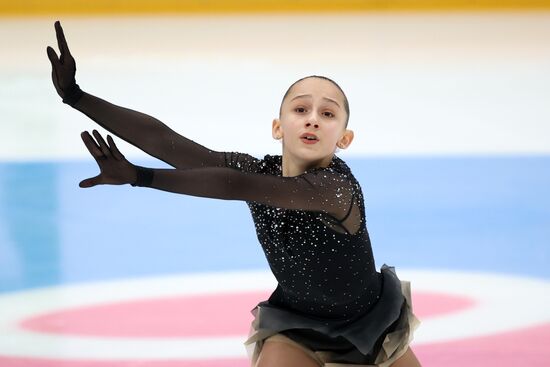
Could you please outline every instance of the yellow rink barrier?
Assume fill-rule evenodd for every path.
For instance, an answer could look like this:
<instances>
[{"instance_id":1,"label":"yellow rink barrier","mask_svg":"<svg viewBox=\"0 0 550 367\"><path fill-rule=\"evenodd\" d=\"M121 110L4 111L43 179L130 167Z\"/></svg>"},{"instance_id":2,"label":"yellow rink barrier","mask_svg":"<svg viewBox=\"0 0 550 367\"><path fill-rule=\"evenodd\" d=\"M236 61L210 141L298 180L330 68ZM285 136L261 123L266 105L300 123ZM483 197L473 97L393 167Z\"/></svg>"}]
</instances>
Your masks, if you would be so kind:
<instances>
[{"instance_id":1,"label":"yellow rink barrier","mask_svg":"<svg viewBox=\"0 0 550 367\"><path fill-rule=\"evenodd\" d=\"M550 10L550 0L421 0L294 0L235 0L231 1L217 0L0 0L0 15L90 14L149 14L172 13L222 13L283 12L338 12L361 11L432 11L443 10L447 11L476 10Z\"/></svg>"}]
</instances>

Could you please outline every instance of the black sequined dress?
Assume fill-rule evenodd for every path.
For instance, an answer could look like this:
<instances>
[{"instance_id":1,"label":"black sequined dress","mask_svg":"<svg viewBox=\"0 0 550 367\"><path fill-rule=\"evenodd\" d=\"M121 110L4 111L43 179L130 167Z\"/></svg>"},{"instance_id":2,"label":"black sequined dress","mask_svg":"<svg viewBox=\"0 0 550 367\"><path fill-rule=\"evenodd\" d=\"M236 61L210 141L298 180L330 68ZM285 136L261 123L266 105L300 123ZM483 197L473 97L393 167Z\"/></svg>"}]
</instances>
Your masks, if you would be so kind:
<instances>
[{"instance_id":1,"label":"black sequined dress","mask_svg":"<svg viewBox=\"0 0 550 367\"><path fill-rule=\"evenodd\" d=\"M302 200L322 200L325 208L342 208L341 216L336 217L326 211L302 210L292 210L251 201L246 201L252 214L258 238L278 285L268 300L260 303L253 313L262 310L259 329L282 333L314 350L339 350L352 359L362 363L376 357L384 336L399 318L404 301L399 280L391 268L384 266L381 272L376 271L369 237L366 226L364 202L361 187L343 160L335 156L328 167L309 170L298 176L292 177L297 187L305 181L307 185L326 194ZM282 157L267 155L261 160L246 154L236 153L226 153L226 166L246 172L278 176L282 176Z\"/></svg>"}]
</instances>

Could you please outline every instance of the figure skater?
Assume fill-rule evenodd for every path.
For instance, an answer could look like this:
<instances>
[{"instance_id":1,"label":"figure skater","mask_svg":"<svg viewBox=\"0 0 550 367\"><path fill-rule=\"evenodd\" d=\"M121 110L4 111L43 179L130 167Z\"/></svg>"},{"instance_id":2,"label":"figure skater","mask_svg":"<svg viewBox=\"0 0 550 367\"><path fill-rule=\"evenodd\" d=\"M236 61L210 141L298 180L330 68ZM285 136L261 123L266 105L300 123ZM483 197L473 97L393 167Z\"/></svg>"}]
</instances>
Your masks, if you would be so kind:
<instances>
[{"instance_id":1,"label":"figure skater","mask_svg":"<svg viewBox=\"0 0 550 367\"><path fill-rule=\"evenodd\" d=\"M283 97L278 117L272 123L272 137L282 141L282 155L266 155L262 160L243 153L213 151L181 136L153 117L114 105L82 91L75 81L75 60L71 55L60 24L55 24L60 56L49 46L47 52L52 65L52 77L54 85L63 102L82 112L107 130L176 169L153 169L132 165L120 152L111 136L107 135L107 141L94 129L93 136L85 131L80 136L99 167L100 175L80 181L80 187L87 188L103 184L140 186L200 197L245 201L250 208L259 240L278 285L268 300L259 303L252 311L254 318L246 345L254 367L374 366L415 367L420 365L409 345L418 322L412 311L409 283L398 279L393 268L385 265L376 270L366 223L362 190L346 163L334 154L337 148L346 149L353 140L353 132L347 128L349 113L348 101L343 91L334 81L322 76L308 76L293 83Z\"/></svg>"}]
</instances>

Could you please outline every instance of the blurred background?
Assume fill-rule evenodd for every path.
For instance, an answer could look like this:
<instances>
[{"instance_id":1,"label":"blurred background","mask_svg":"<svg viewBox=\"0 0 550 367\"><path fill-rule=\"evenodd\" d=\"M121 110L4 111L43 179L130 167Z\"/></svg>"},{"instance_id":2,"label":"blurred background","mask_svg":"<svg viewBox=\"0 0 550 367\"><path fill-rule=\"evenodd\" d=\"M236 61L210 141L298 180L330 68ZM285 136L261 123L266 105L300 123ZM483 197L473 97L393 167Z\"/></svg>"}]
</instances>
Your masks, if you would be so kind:
<instances>
[{"instance_id":1,"label":"blurred background","mask_svg":"<svg viewBox=\"0 0 550 367\"><path fill-rule=\"evenodd\" d=\"M412 346L424 366L550 366L550 126L550 1L489 0L377 1L193 1L0 1L0 336L0 366L201 366L205 367L248 366L244 346L253 307L274 288L246 203L196 198L128 186L106 186L80 190L77 183L99 172L78 136L83 130L106 132L82 114L61 103L52 84L46 46L57 48L53 21L60 20L77 66L77 81L83 90L114 103L150 114L183 135L214 150L246 152L260 158L267 154L281 154L281 144L271 138L271 123L288 86L305 75L325 75L337 81L349 97L351 112L349 126L356 133L353 145L337 154L349 164L365 192L367 223L378 268L385 263L395 266L401 278L412 280L414 307L422 322ZM156 167L166 166L115 137L121 151L134 163Z\"/></svg>"}]
</instances>

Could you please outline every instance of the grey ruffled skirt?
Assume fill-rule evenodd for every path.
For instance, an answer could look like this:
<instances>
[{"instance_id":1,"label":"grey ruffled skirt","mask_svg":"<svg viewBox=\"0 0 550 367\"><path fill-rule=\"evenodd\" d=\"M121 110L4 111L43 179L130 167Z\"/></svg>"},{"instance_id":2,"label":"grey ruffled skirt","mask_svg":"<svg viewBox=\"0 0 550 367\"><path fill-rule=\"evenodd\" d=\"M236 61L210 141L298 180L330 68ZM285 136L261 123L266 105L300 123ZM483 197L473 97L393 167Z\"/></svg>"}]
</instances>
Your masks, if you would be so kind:
<instances>
[{"instance_id":1,"label":"grey ruffled skirt","mask_svg":"<svg viewBox=\"0 0 550 367\"><path fill-rule=\"evenodd\" d=\"M409 281L400 281L393 268L385 265L381 267L382 283L382 290L379 300L368 312L353 319L321 319L297 313L271 305L268 301L261 302L251 311L255 318L252 323L249 337L245 344L253 366L255 365L265 341L269 339L292 344L302 349L322 366L333 367L350 365L359 366L375 366L384 367L389 366L405 353L413 337L413 333L420 323L413 313L412 306L410 285Z\"/></svg>"}]
</instances>

